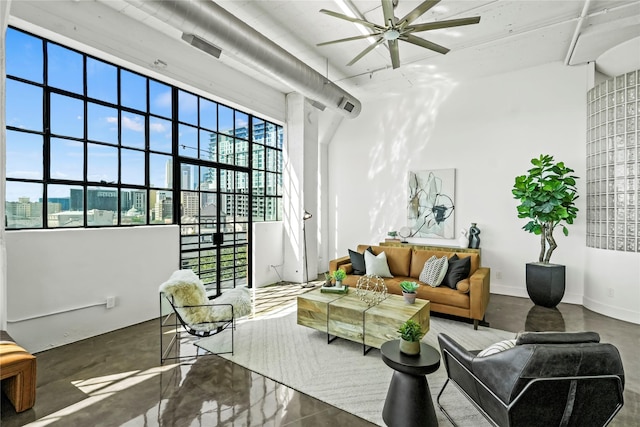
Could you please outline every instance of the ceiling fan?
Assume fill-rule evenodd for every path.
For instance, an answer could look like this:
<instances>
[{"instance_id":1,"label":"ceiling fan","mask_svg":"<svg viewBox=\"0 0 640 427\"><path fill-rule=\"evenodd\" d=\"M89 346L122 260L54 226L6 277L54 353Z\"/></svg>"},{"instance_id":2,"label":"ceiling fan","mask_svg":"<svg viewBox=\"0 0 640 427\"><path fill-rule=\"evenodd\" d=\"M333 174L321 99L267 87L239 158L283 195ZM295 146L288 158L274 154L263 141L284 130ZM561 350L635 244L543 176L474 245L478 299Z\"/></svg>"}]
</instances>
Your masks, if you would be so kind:
<instances>
[{"instance_id":1,"label":"ceiling fan","mask_svg":"<svg viewBox=\"0 0 640 427\"><path fill-rule=\"evenodd\" d=\"M413 22L440 2L440 0L426 0L400 19L394 16L394 10L399 0L381 0L385 25L381 25L322 8L319 12L338 18L362 25L370 29L373 34L350 37L317 44L319 46L374 37L375 41L361 52L346 65L351 66L372 50L386 41L388 45L393 69L400 67L398 39L443 54L450 52L447 48L414 35L414 33L437 29L467 25L476 24L480 21L480 17L475 17L455 19L411 25Z\"/></svg>"}]
</instances>

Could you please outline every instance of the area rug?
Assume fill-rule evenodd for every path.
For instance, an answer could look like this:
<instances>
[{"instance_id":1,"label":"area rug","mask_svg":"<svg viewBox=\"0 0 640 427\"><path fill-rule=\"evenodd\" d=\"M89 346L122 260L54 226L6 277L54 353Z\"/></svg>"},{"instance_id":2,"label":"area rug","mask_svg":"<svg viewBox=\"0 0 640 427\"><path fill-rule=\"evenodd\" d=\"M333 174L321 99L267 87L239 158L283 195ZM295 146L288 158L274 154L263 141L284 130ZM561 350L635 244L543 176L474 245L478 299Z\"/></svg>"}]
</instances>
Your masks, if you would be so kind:
<instances>
[{"instance_id":1,"label":"area rug","mask_svg":"<svg viewBox=\"0 0 640 427\"><path fill-rule=\"evenodd\" d=\"M296 305L269 318L246 319L239 322L235 333L234 354L225 354L221 356L266 377L381 426L385 425L381 415L393 370L382 362L379 349L372 349L367 355L363 355L362 345L339 338L327 345L327 334L296 324ZM439 350L437 335L442 332L452 337L467 349L482 349L495 342L515 337L514 333L484 327L474 330L472 325L442 318L432 317L429 331L422 341ZM460 427L474 427L490 425L453 385L449 385L440 401ZM434 403L446 379L445 367L442 363L438 370L427 377L439 423L443 426L451 425ZM198 341L196 345L204 349L215 352L228 347L230 334L221 334Z\"/></svg>"}]
</instances>

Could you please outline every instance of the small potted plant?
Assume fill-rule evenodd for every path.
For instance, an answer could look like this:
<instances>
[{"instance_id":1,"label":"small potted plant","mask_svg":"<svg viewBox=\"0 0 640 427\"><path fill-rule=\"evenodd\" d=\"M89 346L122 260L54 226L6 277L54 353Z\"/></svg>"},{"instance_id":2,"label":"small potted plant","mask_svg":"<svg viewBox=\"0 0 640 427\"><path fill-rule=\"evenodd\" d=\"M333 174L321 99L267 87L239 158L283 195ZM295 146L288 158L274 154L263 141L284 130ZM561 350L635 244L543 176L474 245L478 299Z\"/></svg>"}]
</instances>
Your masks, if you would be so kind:
<instances>
[{"instance_id":1,"label":"small potted plant","mask_svg":"<svg viewBox=\"0 0 640 427\"><path fill-rule=\"evenodd\" d=\"M325 277L325 282L324 287L333 287L334 285L332 281L332 275L330 275L330 274L326 272L324 273Z\"/></svg>"},{"instance_id":2,"label":"small potted plant","mask_svg":"<svg viewBox=\"0 0 640 427\"><path fill-rule=\"evenodd\" d=\"M400 339L399 348L402 353L409 355L416 355L420 354L420 341L424 334L423 333L420 325L416 321L409 319L401 325L398 331L400 334Z\"/></svg>"},{"instance_id":3,"label":"small potted plant","mask_svg":"<svg viewBox=\"0 0 640 427\"><path fill-rule=\"evenodd\" d=\"M335 271L334 271L332 275L335 280L335 285L338 287L342 287L342 280L346 277L346 273L343 269L339 269Z\"/></svg>"},{"instance_id":4,"label":"small potted plant","mask_svg":"<svg viewBox=\"0 0 640 427\"><path fill-rule=\"evenodd\" d=\"M417 296L416 292L419 286L416 282L402 281L400 284L405 301L409 304L415 303L416 296Z\"/></svg>"}]
</instances>

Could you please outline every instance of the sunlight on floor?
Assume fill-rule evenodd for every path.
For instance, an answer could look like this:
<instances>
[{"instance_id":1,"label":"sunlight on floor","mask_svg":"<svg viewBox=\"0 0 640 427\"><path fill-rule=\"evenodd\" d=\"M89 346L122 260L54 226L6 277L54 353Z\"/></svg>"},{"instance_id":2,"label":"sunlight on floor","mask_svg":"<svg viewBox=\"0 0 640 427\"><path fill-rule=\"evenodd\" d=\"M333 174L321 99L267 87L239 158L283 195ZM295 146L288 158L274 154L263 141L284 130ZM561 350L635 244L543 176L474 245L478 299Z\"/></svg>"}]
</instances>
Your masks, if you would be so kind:
<instances>
[{"instance_id":1,"label":"sunlight on floor","mask_svg":"<svg viewBox=\"0 0 640 427\"><path fill-rule=\"evenodd\" d=\"M54 422L59 421L64 417L79 411L83 410L96 403L112 396L118 392L125 390L153 377L178 366L177 364L171 364L157 367L143 371L133 371L105 376L76 381L71 383L88 396L87 398L26 425L30 427L39 427L48 425Z\"/></svg>"}]
</instances>

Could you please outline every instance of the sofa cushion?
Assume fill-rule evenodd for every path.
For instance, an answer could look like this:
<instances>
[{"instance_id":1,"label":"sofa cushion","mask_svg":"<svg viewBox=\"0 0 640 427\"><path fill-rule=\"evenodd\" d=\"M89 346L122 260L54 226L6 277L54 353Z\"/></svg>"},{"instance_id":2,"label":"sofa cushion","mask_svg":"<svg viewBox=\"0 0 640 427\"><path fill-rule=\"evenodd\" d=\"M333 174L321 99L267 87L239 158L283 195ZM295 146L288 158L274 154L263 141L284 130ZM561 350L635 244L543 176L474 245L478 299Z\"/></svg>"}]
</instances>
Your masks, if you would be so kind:
<instances>
[{"instance_id":1,"label":"sofa cushion","mask_svg":"<svg viewBox=\"0 0 640 427\"><path fill-rule=\"evenodd\" d=\"M463 258L459 258L457 254L454 254L449 260L448 268L445 277L441 283L453 289L456 289L457 283L460 281L469 277L469 275L471 264L471 259L468 257Z\"/></svg>"},{"instance_id":2,"label":"sofa cushion","mask_svg":"<svg viewBox=\"0 0 640 427\"><path fill-rule=\"evenodd\" d=\"M393 277L389 269L385 252L382 252L377 255L373 255L370 251L365 251L364 256L366 267L366 275L376 275L382 277Z\"/></svg>"},{"instance_id":3,"label":"sofa cushion","mask_svg":"<svg viewBox=\"0 0 640 427\"><path fill-rule=\"evenodd\" d=\"M470 280L469 278L465 278L457 283L456 286L457 291L461 292L462 293L469 293L470 291Z\"/></svg>"},{"instance_id":4,"label":"sofa cushion","mask_svg":"<svg viewBox=\"0 0 640 427\"><path fill-rule=\"evenodd\" d=\"M423 282L428 284L429 286L436 287L440 285L447 271L448 259L446 255L439 258L434 255L424 264L424 267L418 279Z\"/></svg>"},{"instance_id":5,"label":"sofa cushion","mask_svg":"<svg viewBox=\"0 0 640 427\"><path fill-rule=\"evenodd\" d=\"M468 257L470 260L470 270L469 275L471 275L476 272L476 271L480 266L480 258L479 254L475 253L464 253L458 252L457 254L460 259L462 259Z\"/></svg>"},{"instance_id":6,"label":"sofa cushion","mask_svg":"<svg viewBox=\"0 0 640 427\"><path fill-rule=\"evenodd\" d=\"M352 274L358 275L362 275L366 274L366 266L364 257L364 253L362 253L349 249L348 251L352 266L353 270ZM365 250L371 252L371 247L369 247Z\"/></svg>"},{"instance_id":7,"label":"sofa cushion","mask_svg":"<svg viewBox=\"0 0 640 427\"><path fill-rule=\"evenodd\" d=\"M393 247L371 246L373 254L377 255L384 251L385 253L390 271L393 276L409 276L412 254L412 249L404 247ZM360 251L362 246L367 247L363 245L358 245L358 251Z\"/></svg>"},{"instance_id":8,"label":"sofa cushion","mask_svg":"<svg viewBox=\"0 0 640 427\"><path fill-rule=\"evenodd\" d=\"M470 298L468 294L464 294L456 290L451 289L445 286L433 287L427 285L420 282L423 286L420 286L417 292L417 298L424 299L431 301L433 308L433 304L439 304L459 308L465 310L470 309ZM391 293L391 288L389 288L389 293Z\"/></svg>"}]
</instances>

